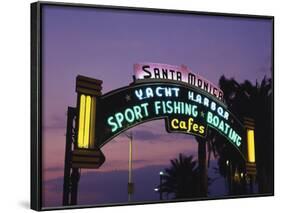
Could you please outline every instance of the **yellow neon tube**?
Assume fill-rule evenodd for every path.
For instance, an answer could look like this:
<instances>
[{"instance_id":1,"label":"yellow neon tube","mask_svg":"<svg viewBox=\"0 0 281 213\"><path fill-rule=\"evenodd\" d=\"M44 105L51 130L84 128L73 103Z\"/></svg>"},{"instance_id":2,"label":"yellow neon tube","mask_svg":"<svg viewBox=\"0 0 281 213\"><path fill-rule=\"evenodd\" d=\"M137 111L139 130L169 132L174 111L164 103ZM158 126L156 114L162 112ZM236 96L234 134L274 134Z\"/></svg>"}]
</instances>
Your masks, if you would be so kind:
<instances>
[{"instance_id":1,"label":"yellow neon tube","mask_svg":"<svg viewBox=\"0 0 281 213\"><path fill-rule=\"evenodd\" d=\"M96 112L96 98L94 97L92 97L91 106L91 112L90 127L90 148L93 148L94 146L94 141L95 143L94 137L95 139L95 124L96 120L95 122Z\"/></svg>"},{"instance_id":2,"label":"yellow neon tube","mask_svg":"<svg viewBox=\"0 0 281 213\"><path fill-rule=\"evenodd\" d=\"M91 105L91 97L89 96L86 97L86 102L85 117L85 121L84 136L84 140L83 147L88 149L89 145L90 140L89 142L90 127Z\"/></svg>"},{"instance_id":3,"label":"yellow neon tube","mask_svg":"<svg viewBox=\"0 0 281 213\"><path fill-rule=\"evenodd\" d=\"M255 147L254 134L254 130L249 130L248 128L247 133L247 138L248 154L248 161L252 163L256 162L255 161Z\"/></svg>"},{"instance_id":4,"label":"yellow neon tube","mask_svg":"<svg viewBox=\"0 0 281 213\"><path fill-rule=\"evenodd\" d=\"M78 147L81 148L83 147L84 141L84 133L85 117L85 105L86 99L85 95L81 95L80 98L80 102L79 119L79 123L78 140Z\"/></svg>"}]
</instances>

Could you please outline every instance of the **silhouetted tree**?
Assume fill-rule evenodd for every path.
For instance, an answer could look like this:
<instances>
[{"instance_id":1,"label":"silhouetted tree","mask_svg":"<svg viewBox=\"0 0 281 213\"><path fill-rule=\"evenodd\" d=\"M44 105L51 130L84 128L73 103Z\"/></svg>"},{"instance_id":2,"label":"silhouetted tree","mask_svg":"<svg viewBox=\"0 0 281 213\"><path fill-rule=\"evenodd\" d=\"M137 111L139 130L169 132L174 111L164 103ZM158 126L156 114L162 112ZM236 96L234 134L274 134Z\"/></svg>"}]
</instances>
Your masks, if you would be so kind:
<instances>
[{"instance_id":1,"label":"silhouetted tree","mask_svg":"<svg viewBox=\"0 0 281 213\"><path fill-rule=\"evenodd\" d=\"M175 195L175 198L192 198L201 196L200 190L199 187L199 177L198 166L196 161L194 161L192 156L187 157L182 154L179 154L179 158L171 160L171 164L172 164L170 168L165 169L165 174L163 177L163 182L161 186L162 192Z\"/></svg>"},{"instance_id":2,"label":"silhouetted tree","mask_svg":"<svg viewBox=\"0 0 281 213\"><path fill-rule=\"evenodd\" d=\"M208 194L208 185L210 184L210 180L208 177L208 169L210 165L211 154L214 154L213 155L215 159L218 155L218 151L219 146L217 146L216 139L215 141L217 132L210 128L208 128L207 132L207 136L204 138L197 136L195 138L198 143L198 162L199 182L200 182L199 186L199 190L202 197L207 196Z\"/></svg>"},{"instance_id":3,"label":"silhouetted tree","mask_svg":"<svg viewBox=\"0 0 281 213\"><path fill-rule=\"evenodd\" d=\"M198 187L198 191L201 196L207 196L208 188L208 183L207 185L208 180L207 163L207 161L206 156L207 158L206 149L206 144L209 142L204 138L200 137L196 137L196 139L198 143L198 182L199 182Z\"/></svg>"},{"instance_id":4,"label":"silhouetted tree","mask_svg":"<svg viewBox=\"0 0 281 213\"><path fill-rule=\"evenodd\" d=\"M258 82L254 85L249 81L240 84L232 78L233 79L226 79L223 75L220 79L219 84L224 93L224 98L228 106L228 109L242 121L243 117L252 117L255 121L255 146L257 170L257 180L260 193L273 192L273 116L273 103L272 84L271 79L264 77L260 84ZM222 145L219 152L220 159L225 158L222 156L227 156L228 149ZM221 166L223 165L226 159L224 159L220 166L220 162L219 160L220 171L223 171ZM216 138L216 143L219 144L221 139ZM238 162L235 168L241 167Z\"/></svg>"}]
</instances>

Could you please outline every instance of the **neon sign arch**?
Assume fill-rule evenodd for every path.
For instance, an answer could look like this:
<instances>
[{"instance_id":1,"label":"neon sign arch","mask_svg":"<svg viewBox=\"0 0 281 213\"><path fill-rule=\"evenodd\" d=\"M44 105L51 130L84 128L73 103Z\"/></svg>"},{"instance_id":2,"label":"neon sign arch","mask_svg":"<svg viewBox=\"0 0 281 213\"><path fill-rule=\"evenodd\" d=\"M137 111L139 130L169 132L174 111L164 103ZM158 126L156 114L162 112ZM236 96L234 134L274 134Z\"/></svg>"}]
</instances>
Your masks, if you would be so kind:
<instances>
[{"instance_id":1,"label":"neon sign arch","mask_svg":"<svg viewBox=\"0 0 281 213\"><path fill-rule=\"evenodd\" d=\"M246 159L245 150L245 130L243 126L239 121L232 113L228 111L227 107L224 103L217 100L207 93L193 86L167 80L154 80L138 83L134 83L128 86L112 91L97 98L96 133L95 142L96 146L100 148L122 132L139 124L153 120L164 119L167 132L175 132L196 135L201 137L205 137L209 127L216 130L223 136L240 152L244 159Z\"/></svg>"},{"instance_id":2,"label":"neon sign arch","mask_svg":"<svg viewBox=\"0 0 281 213\"><path fill-rule=\"evenodd\" d=\"M206 137L208 128L213 129L225 138L241 155L245 161L255 165L254 150L254 121L250 120L246 121L242 124L229 110L223 99L223 91L212 83L200 76L192 72L184 65L178 66L153 63L134 64L134 80L130 85L114 90L102 95L102 81L82 76L77 76L76 83L76 91L78 95L77 104L79 111L77 114L78 121L76 127L78 134L77 148L86 150L99 149L115 137L121 133L139 124L153 120L164 119L166 130L168 132L189 134L202 137Z\"/></svg>"}]
</instances>

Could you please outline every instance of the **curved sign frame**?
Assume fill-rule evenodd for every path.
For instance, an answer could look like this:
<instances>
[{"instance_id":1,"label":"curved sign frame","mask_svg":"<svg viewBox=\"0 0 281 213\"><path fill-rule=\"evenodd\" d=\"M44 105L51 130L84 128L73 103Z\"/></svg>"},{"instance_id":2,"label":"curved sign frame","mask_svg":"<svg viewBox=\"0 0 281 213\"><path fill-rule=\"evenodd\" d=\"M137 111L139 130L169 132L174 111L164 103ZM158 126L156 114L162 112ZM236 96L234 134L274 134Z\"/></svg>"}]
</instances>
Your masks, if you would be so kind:
<instances>
[{"instance_id":1,"label":"curved sign frame","mask_svg":"<svg viewBox=\"0 0 281 213\"><path fill-rule=\"evenodd\" d=\"M153 120L164 119L167 132L176 132L195 135L205 137L209 127L214 129L227 139L239 152L245 161L247 156L246 149L246 130L240 121L228 110L226 105L208 93L193 86L184 83L167 80L153 79L147 79L143 81L136 81L128 86L117 89L98 97L96 101L95 146L100 148L121 133L139 124Z\"/></svg>"}]
</instances>

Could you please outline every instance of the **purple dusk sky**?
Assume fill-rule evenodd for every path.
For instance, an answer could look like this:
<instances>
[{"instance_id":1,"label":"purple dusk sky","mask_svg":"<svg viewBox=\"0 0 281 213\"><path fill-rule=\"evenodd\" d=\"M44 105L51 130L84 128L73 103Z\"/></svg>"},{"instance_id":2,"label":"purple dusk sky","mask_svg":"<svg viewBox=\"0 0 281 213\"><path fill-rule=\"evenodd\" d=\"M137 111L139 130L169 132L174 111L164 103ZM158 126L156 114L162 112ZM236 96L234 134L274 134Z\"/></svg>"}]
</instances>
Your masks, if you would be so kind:
<instances>
[{"instance_id":1,"label":"purple dusk sky","mask_svg":"<svg viewBox=\"0 0 281 213\"><path fill-rule=\"evenodd\" d=\"M220 76L224 75L228 78L233 77L240 82L248 80L254 83L261 80L266 75L271 78L272 26L270 20L199 15L173 14L72 7L44 6L43 11L42 33L43 45L42 51L43 57L43 196L44 206L60 206L62 198L62 184L66 123L66 111L68 106L76 106L75 79L78 74L103 80L103 93L127 85L132 82L133 64L140 62L151 62L178 65L185 64L194 72L217 84ZM177 157L180 152L197 157L197 144L193 137L188 135L166 133L163 120L143 124L134 128L134 141L133 162L134 172L133 176L136 186L136 192L132 200L139 201L157 200L158 196L152 189L159 183L158 176L159 171L170 165L170 159ZM89 204L123 202L127 202L128 139L121 135L102 148L107 160L99 170L83 170L80 183L79 196L79 204ZM222 177L211 191L214 195L223 195L225 190ZM211 167L208 174L215 175ZM216 166L216 161L212 160L212 165Z\"/></svg>"}]
</instances>

